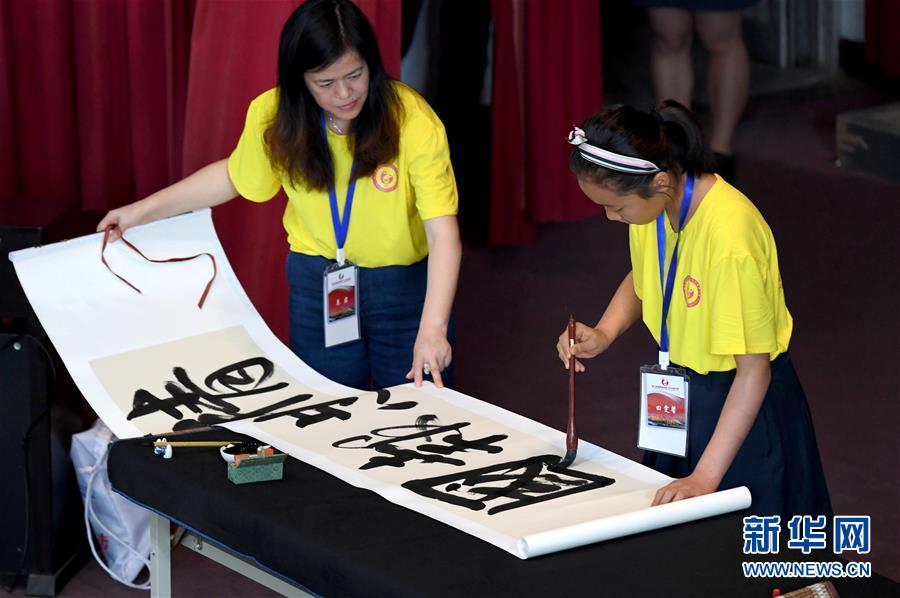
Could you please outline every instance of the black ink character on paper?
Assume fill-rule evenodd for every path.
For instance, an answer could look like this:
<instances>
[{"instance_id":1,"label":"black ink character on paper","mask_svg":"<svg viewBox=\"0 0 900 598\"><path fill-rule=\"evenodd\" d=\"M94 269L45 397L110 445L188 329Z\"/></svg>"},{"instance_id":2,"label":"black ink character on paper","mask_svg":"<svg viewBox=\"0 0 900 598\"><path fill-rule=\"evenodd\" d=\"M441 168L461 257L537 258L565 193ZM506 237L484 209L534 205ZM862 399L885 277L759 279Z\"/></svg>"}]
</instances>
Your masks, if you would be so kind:
<instances>
[{"instance_id":1,"label":"black ink character on paper","mask_svg":"<svg viewBox=\"0 0 900 598\"><path fill-rule=\"evenodd\" d=\"M261 422L283 417L294 417L296 426L301 428L331 419L348 420L353 414L346 409L360 400L358 396L343 397L312 404L297 405L313 398L312 394L302 393L250 411L242 410L235 400L278 391L290 386L287 382L273 382L266 384L274 373L274 364L263 356L240 361L217 370L206 377L202 386L192 381L184 367L173 367L174 381L167 381L163 386L170 396L161 398L145 389L139 389L134 393L132 410L126 417L130 420L160 412L165 413L177 421L172 429L177 430L212 425L246 419ZM390 402L391 394L386 390L379 390L374 398L380 409L411 409L418 404L413 401ZM196 414L196 419L185 419L180 406Z\"/></svg>"},{"instance_id":2,"label":"black ink character on paper","mask_svg":"<svg viewBox=\"0 0 900 598\"><path fill-rule=\"evenodd\" d=\"M206 410L232 415L240 414L240 408L229 401L236 399L276 391L289 386L285 381L264 385L274 373L274 364L261 356L240 361L217 370L207 376L204 381L205 389L193 382L183 367L173 368L174 381L167 381L163 386L170 396L166 398L159 398L144 389L136 390L133 399L133 409L128 415L129 420L161 411L176 419L182 419L181 405L198 414Z\"/></svg>"},{"instance_id":3,"label":"black ink character on paper","mask_svg":"<svg viewBox=\"0 0 900 598\"><path fill-rule=\"evenodd\" d=\"M507 435L499 434L471 440L466 440L460 430L470 425L469 421L445 425L438 424L436 416L419 416L415 424L387 427L373 430L369 433L340 440L333 443L336 448L373 450L377 453L359 468L363 470L386 466L401 468L409 461L418 461L422 463L440 463L464 467L465 461L450 455L475 451L481 451L493 454L504 450L495 444L506 439Z\"/></svg>"},{"instance_id":4,"label":"black ink character on paper","mask_svg":"<svg viewBox=\"0 0 900 598\"><path fill-rule=\"evenodd\" d=\"M402 484L403 487L422 496L477 511L485 509L490 502L493 506L486 512L491 515L575 494L606 487L615 483L614 479L584 472L580 472L570 468L562 472L555 472L549 469L559 461L559 455L544 455L498 464L482 468L425 479L412 480Z\"/></svg>"}]
</instances>

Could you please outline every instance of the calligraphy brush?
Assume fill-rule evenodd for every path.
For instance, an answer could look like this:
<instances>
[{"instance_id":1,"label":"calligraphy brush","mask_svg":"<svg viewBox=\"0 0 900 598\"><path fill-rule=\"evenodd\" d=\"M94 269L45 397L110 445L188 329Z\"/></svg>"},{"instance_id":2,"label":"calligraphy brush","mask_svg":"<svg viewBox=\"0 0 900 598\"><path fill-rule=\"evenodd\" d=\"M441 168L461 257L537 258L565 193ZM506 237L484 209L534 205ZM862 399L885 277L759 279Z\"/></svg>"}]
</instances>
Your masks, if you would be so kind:
<instances>
[{"instance_id":1,"label":"calligraphy brush","mask_svg":"<svg viewBox=\"0 0 900 598\"><path fill-rule=\"evenodd\" d=\"M240 441L168 441L164 438L152 442L154 449L154 454L162 456L166 459L170 459L173 454L173 449L177 447L222 447L227 446ZM149 441L145 444L152 444Z\"/></svg>"},{"instance_id":2,"label":"calligraphy brush","mask_svg":"<svg viewBox=\"0 0 900 598\"><path fill-rule=\"evenodd\" d=\"M168 441L165 439L161 439L153 442L153 446L158 447L172 446L173 447L217 447L226 446L232 444L238 444L244 442L243 440L228 440L206 441Z\"/></svg>"},{"instance_id":3,"label":"calligraphy brush","mask_svg":"<svg viewBox=\"0 0 900 598\"><path fill-rule=\"evenodd\" d=\"M154 454L162 456L166 459L172 458L173 454L173 449L181 447L185 448L189 447L193 448L212 447L226 447L235 446L239 447L238 453L248 452L262 445L259 441L252 440L248 441L239 439L231 440L188 441L170 441L165 438L161 438L151 442L149 440L144 444L152 444L154 448Z\"/></svg>"},{"instance_id":4,"label":"calligraphy brush","mask_svg":"<svg viewBox=\"0 0 900 598\"><path fill-rule=\"evenodd\" d=\"M214 430L223 430L224 428L214 425L208 425L206 426L202 426L182 429L182 430L166 432L157 434L145 434L144 438L157 437L153 440L159 440L166 436L179 436L199 432L204 432Z\"/></svg>"},{"instance_id":5,"label":"calligraphy brush","mask_svg":"<svg viewBox=\"0 0 900 598\"><path fill-rule=\"evenodd\" d=\"M552 470L559 471L564 469L571 465L576 457L578 442L575 420L575 357L571 352L571 348L575 343L575 322L574 317L570 315L567 328L570 351L568 372L569 374L569 409L566 442L566 454L557 464L551 467Z\"/></svg>"}]
</instances>

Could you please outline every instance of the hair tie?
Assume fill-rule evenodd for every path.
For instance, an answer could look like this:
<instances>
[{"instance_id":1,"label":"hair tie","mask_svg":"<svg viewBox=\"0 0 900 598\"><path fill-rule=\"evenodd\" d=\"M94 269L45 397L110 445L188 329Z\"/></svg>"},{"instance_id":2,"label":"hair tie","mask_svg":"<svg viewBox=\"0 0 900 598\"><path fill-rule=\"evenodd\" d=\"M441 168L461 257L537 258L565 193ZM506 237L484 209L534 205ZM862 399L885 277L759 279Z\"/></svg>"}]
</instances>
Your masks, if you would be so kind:
<instances>
[{"instance_id":1,"label":"hair tie","mask_svg":"<svg viewBox=\"0 0 900 598\"><path fill-rule=\"evenodd\" d=\"M609 169L630 174L652 174L663 170L654 163L643 159L616 153L593 145L588 142L585 132L574 124L567 137L567 142L578 148L579 155L585 160Z\"/></svg>"},{"instance_id":2,"label":"hair tie","mask_svg":"<svg viewBox=\"0 0 900 598\"><path fill-rule=\"evenodd\" d=\"M567 143L578 146L586 142L587 140L585 133L583 130L575 125L573 125L573 129L569 133L567 137Z\"/></svg>"}]
</instances>

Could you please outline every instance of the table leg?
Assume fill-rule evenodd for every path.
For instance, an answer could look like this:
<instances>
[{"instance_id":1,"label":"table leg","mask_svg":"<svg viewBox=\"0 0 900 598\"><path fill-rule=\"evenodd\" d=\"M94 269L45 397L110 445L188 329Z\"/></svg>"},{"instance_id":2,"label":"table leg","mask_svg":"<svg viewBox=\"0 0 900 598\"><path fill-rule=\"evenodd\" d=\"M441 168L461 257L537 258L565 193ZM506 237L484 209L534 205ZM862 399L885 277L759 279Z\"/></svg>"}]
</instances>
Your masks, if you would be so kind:
<instances>
[{"instance_id":1,"label":"table leg","mask_svg":"<svg viewBox=\"0 0 900 598\"><path fill-rule=\"evenodd\" d=\"M171 588L171 568L170 523L168 519L155 513L151 513L150 526L151 549L150 564L151 598L168 598L172 595Z\"/></svg>"}]
</instances>

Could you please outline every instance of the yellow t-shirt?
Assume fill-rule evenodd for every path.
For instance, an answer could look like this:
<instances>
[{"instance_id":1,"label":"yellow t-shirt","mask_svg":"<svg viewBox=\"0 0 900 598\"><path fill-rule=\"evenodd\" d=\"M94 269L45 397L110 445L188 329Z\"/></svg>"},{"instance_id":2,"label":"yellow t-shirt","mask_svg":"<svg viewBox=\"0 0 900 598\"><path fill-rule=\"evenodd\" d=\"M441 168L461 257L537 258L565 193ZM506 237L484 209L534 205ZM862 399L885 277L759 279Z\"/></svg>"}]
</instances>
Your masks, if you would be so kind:
<instances>
[{"instance_id":1,"label":"yellow t-shirt","mask_svg":"<svg viewBox=\"0 0 900 598\"><path fill-rule=\"evenodd\" d=\"M717 179L682 232L672 300L668 320L671 361L702 373L733 370L736 366L734 355L768 353L771 360L787 350L792 330L792 319L786 307L773 235L763 217L746 196L717 176ZM662 296L659 274L656 221L642 225L629 225L630 248L635 290L642 303L643 320L658 343L660 331ZM664 272L668 272L676 236L666 217L666 260Z\"/></svg>"},{"instance_id":2,"label":"yellow t-shirt","mask_svg":"<svg viewBox=\"0 0 900 598\"><path fill-rule=\"evenodd\" d=\"M380 165L372 176L357 180L345 247L347 258L359 266L369 267L412 264L424 258L428 252L423 220L457 214L458 196L444 127L429 105L412 89L400 82L393 82L402 107L403 114L400 130L399 155L391 162ZM263 134L277 112L277 88L272 88L254 99L248 109L245 126L237 145L228 160L228 171L233 184L242 196L256 202L268 201L284 186L288 199L283 221L291 251L333 259L336 254L336 242L327 190L318 191L292 186L288 178L273 168L269 160ZM336 192L339 213L343 217L352 158L348 136L338 135L328 130L328 141L335 170Z\"/></svg>"}]
</instances>

